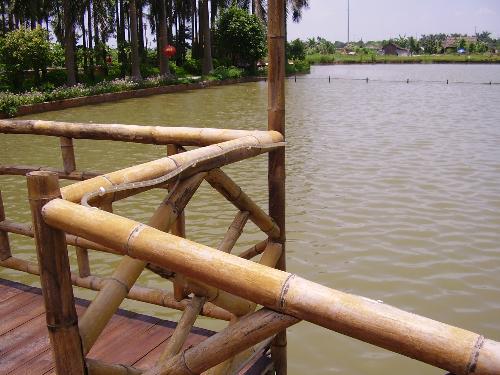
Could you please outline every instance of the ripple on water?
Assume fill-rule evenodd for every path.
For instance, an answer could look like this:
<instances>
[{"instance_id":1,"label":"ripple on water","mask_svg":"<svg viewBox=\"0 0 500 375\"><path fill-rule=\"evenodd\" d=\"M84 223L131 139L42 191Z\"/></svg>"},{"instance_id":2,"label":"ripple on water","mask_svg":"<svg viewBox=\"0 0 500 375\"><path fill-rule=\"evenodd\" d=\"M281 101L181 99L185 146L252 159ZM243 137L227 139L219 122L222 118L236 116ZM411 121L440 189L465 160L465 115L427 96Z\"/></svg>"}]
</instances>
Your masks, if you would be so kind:
<instances>
[{"instance_id":1,"label":"ripple on water","mask_svg":"<svg viewBox=\"0 0 500 375\"><path fill-rule=\"evenodd\" d=\"M427 84L403 84L350 81L305 80L287 83L287 208L288 267L290 271L331 287L361 295L481 333L500 341L500 153L500 87ZM267 122L265 83L252 83L178 94L163 95L37 115L41 119L145 124L152 125L165 124L252 129L264 129ZM352 373L357 374L404 373L408 375L439 374L444 372L305 323L290 328L290 374ZM312 76L341 76L410 79L500 80L500 66L433 66L357 66L313 67ZM204 183L187 208L188 238L216 247L235 214L235 209ZM108 171L165 156L165 147L76 140L77 163L81 168ZM0 159L3 164L42 164L56 166L60 164L57 140L50 138L1 135L0 140ZM267 207L266 158L262 157L224 168L262 207ZM26 222L30 220L24 179L0 176L0 182L8 216ZM155 192L120 202L116 211L145 222L165 193ZM110 274L119 258L101 254L92 254L92 268L96 273ZM245 234L236 245L235 254L265 237L253 225L248 223ZM34 258L31 240L12 236L13 248L24 257ZM141 283L164 288L170 287L147 273L141 277ZM158 308L155 313L174 320L178 316ZM198 323L204 327L221 328L210 320L202 319ZM126 304L139 311L147 312L149 307ZM1 277L14 277L12 271L0 270Z\"/></svg>"}]
</instances>

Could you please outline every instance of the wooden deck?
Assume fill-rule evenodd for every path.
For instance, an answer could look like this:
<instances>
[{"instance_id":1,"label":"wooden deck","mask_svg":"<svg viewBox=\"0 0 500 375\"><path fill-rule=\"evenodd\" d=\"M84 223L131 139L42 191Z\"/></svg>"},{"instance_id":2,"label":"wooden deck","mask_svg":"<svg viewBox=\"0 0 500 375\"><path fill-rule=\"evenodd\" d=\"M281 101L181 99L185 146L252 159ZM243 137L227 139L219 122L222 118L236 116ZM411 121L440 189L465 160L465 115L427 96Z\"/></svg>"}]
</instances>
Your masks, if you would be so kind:
<instances>
[{"instance_id":1,"label":"wooden deck","mask_svg":"<svg viewBox=\"0 0 500 375\"><path fill-rule=\"evenodd\" d=\"M34 375L52 373L54 369L51 350L47 333L43 300L40 289L9 281L0 279L0 374L30 374ZM130 365L143 369L147 368L153 365L161 354L163 347L175 328L175 323L123 310L119 310L114 316L87 357L101 360L110 363L118 363ZM272 364L267 356L263 356L239 374L262 374ZM198 328L193 328L185 346L195 345L215 333L214 332ZM82 314L88 305L88 301L76 299L76 306L78 315Z\"/></svg>"}]
</instances>

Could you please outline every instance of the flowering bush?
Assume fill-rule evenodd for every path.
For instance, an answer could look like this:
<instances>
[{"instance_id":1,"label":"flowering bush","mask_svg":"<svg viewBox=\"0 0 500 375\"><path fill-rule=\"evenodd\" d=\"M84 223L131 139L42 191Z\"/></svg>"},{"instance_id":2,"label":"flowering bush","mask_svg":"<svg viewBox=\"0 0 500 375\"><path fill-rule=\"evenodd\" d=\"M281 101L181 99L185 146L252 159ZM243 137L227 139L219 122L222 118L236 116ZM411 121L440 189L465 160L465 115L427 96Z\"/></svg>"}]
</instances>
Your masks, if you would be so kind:
<instances>
[{"instance_id":1,"label":"flowering bush","mask_svg":"<svg viewBox=\"0 0 500 375\"><path fill-rule=\"evenodd\" d=\"M153 76L141 81L135 81L128 78L109 81L104 81L92 86L80 84L69 87L64 86L53 89L54 90L38 91L34 90L20 94L16 94L9 92L0 92L0 111L11 117L15 116L20 106L80 97L134 90L139 89L157 87L175 84L196 82L199 79L183 77L178 79L173 76Z\"/></svg>"}]
</instances>

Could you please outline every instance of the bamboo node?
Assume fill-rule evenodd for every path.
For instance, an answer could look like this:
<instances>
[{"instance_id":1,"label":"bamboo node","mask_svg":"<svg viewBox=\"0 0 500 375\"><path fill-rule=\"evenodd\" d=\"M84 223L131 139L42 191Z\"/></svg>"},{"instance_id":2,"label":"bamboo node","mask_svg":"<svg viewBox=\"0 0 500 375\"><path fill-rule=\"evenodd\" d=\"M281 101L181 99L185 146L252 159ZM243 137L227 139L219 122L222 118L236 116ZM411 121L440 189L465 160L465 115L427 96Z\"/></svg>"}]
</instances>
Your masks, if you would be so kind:
<instances>
[{"instance_id":1,"label":"bamboo node","mask_svg":"<svg viewBox=\"0 0 500 375\"><path fill-rule=\"evenodd\" d=\"M127 294L130 292L130 288L122 281L118 279L113 277L110 277L106 280L110 281L114 281L120 285L124 288Z\"/></svg>"},{"instance_id":2,"label":"bamboo node","mask_svg":"<svg viewBox=\"0 0 500 375\"><path fill-rule=\"evenodd\" d=\"M77 318L71 321L58 324L56 325L47 323L47 327L50 332L54 332L62 328L69 328L74 326L78 326L78 320Z\"/></svg>"},{"instance_id":3,"label":"bamboo node","mask_svg":"<svg viewBox=\"0 0 500 375\"><path fill-rule=\"evenodd\" d=\"M130 234L125 245L125 249L126 255L129 255L130 253L130 244L131 240L139 234L143 229L147 227L145 224L140 223L134 227L130 233Z\"/></svg>"},{"instance_id":4,"label":"bamboo node","mask_svg":"<svg viewBox=\"0 0 500 375\"><path fill-rule=\"evenodd\" d=\"M472 351L468 366L467 367L467 375L470 374L474 373L476 369L479 355L482 347L485 341L485 337L481 335L479 335L477 340Z\"/></svg>"},{"instance_id":5,"label":"bamboo node","mask_svg":"<svg viewBox=\"0 0 500 375\"><path fill-rule=\"evenodd\" d=\"M286 300L286 295L289 289L289 284L292 278L296 277L296 275L294 274L290 274L285 281L282 287L279 298L279 303L278 307L281 311L282 310L285 308Z\"/></svg>"}]
</instances>

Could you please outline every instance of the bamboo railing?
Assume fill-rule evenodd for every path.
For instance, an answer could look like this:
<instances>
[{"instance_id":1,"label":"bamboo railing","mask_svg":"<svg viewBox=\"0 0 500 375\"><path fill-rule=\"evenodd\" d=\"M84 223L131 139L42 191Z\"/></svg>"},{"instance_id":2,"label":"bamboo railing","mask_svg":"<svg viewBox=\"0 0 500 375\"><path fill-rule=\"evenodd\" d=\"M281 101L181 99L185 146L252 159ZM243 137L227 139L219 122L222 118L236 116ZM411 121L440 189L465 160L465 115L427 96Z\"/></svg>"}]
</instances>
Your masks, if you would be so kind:
<instances>
[{"instance_id":1,"label":"bamboo railing","mask_svg":"<svg viewBox=\"0 0 500 375\"><path fill-rule=\"evenodd\" d=\"M268 131L251 131L106 124L79 124L31 120L0 120L0 133L51 136L60 138L62 169L33 166L0 166L0 175L27 175L29 196L33 224L17 223L7 218L0 193L0 266L40 276L47 312L47 321L58 374L196 374L217 375L237 373L257 355L264 355L270 350L277 375L287 374L286 328L303 320L404 355L460 375L500 375L500 344L478 334L400 310L372 300L325 287L286 272L285 213L285 184L284 9L281 1L269 0L269 66ZM146 371L122 364L109 364L87 358L87 354L125 298L184 311L158 362ZM77 171L74 138L164 145L168 156L105 174ZM186 239L185 208L204 180L236 207L234 217L216 250ZM226 165L266 153L270 154L268 176L269 198L268 212L253 201L221 168ZM146 224L113 213L112 203L155 188L164 189L166 196ZM200 315L231 322L224 329L194 347L182 350L191 329ZM110 278L95 275L88 255L92 250L124 256ZM9 233L35 238L38 263L16 258L9 240ZM232 253L249 219L263 232L263 239L238 255ZM97 291L97 295L78 322L75 311L72 285ZM146 267L173 285L173 292L140 286L135 283ZM70 270L67 245L75 246L78 270ZM58 178L79 181L59 189ZM200 146L188 151L182 146ZM264 307L255 311L257 304Z\"/></svg>"}]
</instances>

